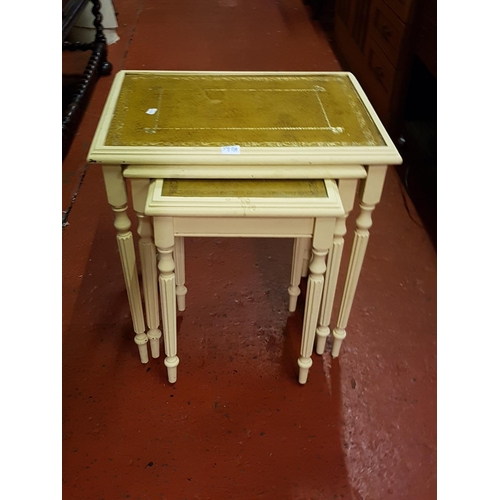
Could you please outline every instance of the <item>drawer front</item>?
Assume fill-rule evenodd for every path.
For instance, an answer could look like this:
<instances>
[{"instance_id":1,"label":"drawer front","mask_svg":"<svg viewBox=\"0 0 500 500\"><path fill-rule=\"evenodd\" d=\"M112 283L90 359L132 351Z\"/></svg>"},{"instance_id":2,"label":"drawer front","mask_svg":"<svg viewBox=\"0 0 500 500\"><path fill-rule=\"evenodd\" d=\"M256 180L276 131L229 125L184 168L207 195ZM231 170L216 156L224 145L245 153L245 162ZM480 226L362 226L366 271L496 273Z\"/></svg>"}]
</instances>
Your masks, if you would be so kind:
<instances>
[{"instance_id":1,"label":"drawer front","mask_svg":"<svg viewBox=\"0 0 500 500\"><path fill-rule=\"evenodd\" d=\"M409 17L412 6L413 0L385 0L385 2L392 10L403 22L407 22Z\"/></svg>"},{"instance_id":2,"label":"drawer front","mask_svg":"<svg viewBox=\"0 0 500 500\"><path fill-rule=\"evenodd\" d=\"M383 2L376 2L373 9L371 18L370 33L388 58L394 66L398 66L398 62L403 42L405 30L405 26L392 12Z\"/></svg>"},{"instance_id":3,"label":"drawer front","mask_svg":"<svg viewBox=\"0 0 500 500\"><path fill-rule=\"evenodd\" d=\"M367 57L370 73L378 80L385 91L390 95L392 91L394 83L396 72L395 68L384 54L373 38L374 37L369 37L367 44Z\"/></svg>"}]
</instances>

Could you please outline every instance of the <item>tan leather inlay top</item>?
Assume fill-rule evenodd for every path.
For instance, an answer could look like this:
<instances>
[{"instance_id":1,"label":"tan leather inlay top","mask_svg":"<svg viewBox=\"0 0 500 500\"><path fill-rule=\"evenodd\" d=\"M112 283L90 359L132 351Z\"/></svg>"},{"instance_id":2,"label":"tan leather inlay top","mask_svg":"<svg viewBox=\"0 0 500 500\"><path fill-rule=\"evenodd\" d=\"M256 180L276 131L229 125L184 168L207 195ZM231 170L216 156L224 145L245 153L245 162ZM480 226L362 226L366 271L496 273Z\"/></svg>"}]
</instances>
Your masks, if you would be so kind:
<instances>
[{"instance_id":1,"label":"tan leather inlay top","mask_svg":"<svg viewBox=\"0 0 500 500\"><path fill-rule=\"evenodd\" d=\"M271 76L164 75L151 74L126 74L105 143L109 146L189 146L193 147L238 145L243 147L310 146L385 146L383 139L347 75Z\"/></svg>"},{"instance_id":2,"label":"tan leather inlay top","mask_svg":"<svg viewBox=\"0 0 500 500\"><path fill-rule=\"evenodd\" d=\"M216 180L194 179L180 179L178 180L164 180L162 188L162 196L185 197L211 197L224 198L228 197L257 198L288 198L292 197L299 198L327 198L327 191L323 180Z\"/></svg>"}]
</instances>

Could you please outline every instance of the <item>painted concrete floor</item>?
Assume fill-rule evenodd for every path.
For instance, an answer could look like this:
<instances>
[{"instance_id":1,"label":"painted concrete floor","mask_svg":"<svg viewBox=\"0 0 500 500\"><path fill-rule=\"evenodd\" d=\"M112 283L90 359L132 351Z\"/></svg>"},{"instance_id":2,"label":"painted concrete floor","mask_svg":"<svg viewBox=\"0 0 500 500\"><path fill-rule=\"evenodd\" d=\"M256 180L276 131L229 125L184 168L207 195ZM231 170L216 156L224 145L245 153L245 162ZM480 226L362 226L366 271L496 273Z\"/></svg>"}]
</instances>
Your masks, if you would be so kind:
<instances>
[{"instance_id":1,"label":"painted concrete floor","mask_svg":"<svg viewBox=\"0 0 500 500\"><path fill-rule=\"evenodd\" d=\"M374 213L374 227L340 359L316 355L306 386L297 383L297 364L303 307L303 293L296 313L287 313L287 291L292 242L288 240L196 239L186 240L187 310L179 316L179 381L168 385L161 358L142 365L138 359L116 245L112 213L107 205L99 166L86 166L85 158L113 76L100 79L71 149L63 164L63 211L69 211L63 237L63 499L270 499L297 500L364 499L426 500L436 498L436 253L411 202L407 199L394 169L390 169L382 201ZM169 0L115 0L120 40L108 49L114 73L121 69L236 70L341 70L320 28L312 22L301 0Z\"/></svg>"}]
</instances>

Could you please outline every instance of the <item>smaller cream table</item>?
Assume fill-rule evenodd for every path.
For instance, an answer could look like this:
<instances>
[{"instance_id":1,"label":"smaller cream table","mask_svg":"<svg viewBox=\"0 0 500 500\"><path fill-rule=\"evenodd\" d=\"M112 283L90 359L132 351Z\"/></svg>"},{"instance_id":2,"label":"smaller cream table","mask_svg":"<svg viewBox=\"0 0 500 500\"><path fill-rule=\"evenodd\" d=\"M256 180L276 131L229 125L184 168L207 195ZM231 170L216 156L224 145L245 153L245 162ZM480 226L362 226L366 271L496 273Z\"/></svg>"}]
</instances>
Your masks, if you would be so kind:
<instances>
[{"instance_id":1,"label":"smaller cream table","mask_svg":"<svg viewBox=\"0 0 500 500\"><path fill-rule=\"evenodd\" d=\"M177 379L177 368L179 361L177 353L176 300L176 278L179 266L173 256L176 242L181 237L247 237L308 239L311 243L311 253L299 360L299 383L306 383L309 369L312 365L311 357L323 290L327 256L337 218L344 215L343 209L337 185L333 180L224 180L158 179L151 183L145 207L145 214L153 217L154 237L159 256L158 266L162 316L166 355L164 363L167 369L168 380L173 384Z\"/></svg>"},{"instance_id":2,"label":"smaller cream table","mask_svg":"<svg viewBox=\"0 0 500 500\"><path fill-rule=\"evenodd\" d=\"M124 70L116 75L89 151L88 162L102 165L108 201L115 215L115 227L135 335L142 362L148 362L147 344L160 338L156 260L151 219L144 212L150 181L154 179L328 179L336 182L345 214L336 220L326 265L325 283L318 322L316 352L323 353L328 336L346 228L346 218L354 207L356 194L359 198L359 209L351 254L334 336L332 355L337 357L343 340L368 241L373 211L381 197L387 166L402 163L401 157L354 76L347 72L193 72ZM138 216L139 250L143 281L146 328L128 207L126 179L130 179L134 210ZM298 237L295 241L292 274L296 275L304 255L304 240ZM179 281L176 295L182 299L185 289ZM175 259L183 260L182 238ZM160 356L155 347L153 357Z\"/></svg>"}]
</instances>

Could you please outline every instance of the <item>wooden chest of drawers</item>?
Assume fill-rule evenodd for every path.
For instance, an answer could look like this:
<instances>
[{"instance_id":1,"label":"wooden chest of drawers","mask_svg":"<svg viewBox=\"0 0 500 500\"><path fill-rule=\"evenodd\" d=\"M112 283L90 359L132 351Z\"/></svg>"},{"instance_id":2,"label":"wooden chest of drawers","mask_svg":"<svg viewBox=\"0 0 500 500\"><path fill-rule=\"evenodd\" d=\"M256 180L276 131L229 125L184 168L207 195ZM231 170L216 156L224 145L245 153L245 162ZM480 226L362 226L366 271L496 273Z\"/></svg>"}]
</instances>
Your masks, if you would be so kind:
<instances>
[{"instance_id":1,"label":"wooden chest of drawers","mask_svg":"<svg viewBox=\"0 0 500 500\"><path fill-rule=\"evenodd\" d=\"M413 40L422 21L422 12L426 18L429 11L435 10L436 0L335 0L334 39L339 57L346 67L354 73L364 88L376 111L391 135L397 135L401 123L406 89L410 75L413 53Z\"/></svg>"}]
</instances>

